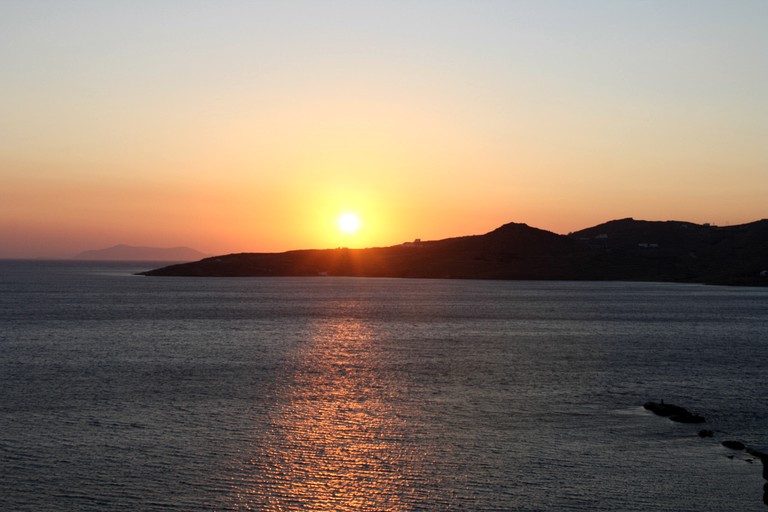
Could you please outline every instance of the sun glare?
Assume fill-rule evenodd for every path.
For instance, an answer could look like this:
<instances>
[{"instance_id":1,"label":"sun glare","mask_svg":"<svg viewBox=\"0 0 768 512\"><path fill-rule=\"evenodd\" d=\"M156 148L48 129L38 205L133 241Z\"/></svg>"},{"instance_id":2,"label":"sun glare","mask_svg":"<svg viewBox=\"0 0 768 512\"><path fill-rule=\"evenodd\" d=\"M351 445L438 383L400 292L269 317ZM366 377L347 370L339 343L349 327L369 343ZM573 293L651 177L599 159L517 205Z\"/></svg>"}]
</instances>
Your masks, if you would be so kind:
<instances>
[{"instance_id":1,"label":"sun glare","mask_svg":"<svg viewBox=\"0 0 768 512\"><path fill-rule=\"evenodd\" d=\"M338 225L340 230L345 233L351 234L357 232L361 226L361 222L359 218L355 213L348 212L341 215L338 219Z\"/></svg>"}]
</instances>

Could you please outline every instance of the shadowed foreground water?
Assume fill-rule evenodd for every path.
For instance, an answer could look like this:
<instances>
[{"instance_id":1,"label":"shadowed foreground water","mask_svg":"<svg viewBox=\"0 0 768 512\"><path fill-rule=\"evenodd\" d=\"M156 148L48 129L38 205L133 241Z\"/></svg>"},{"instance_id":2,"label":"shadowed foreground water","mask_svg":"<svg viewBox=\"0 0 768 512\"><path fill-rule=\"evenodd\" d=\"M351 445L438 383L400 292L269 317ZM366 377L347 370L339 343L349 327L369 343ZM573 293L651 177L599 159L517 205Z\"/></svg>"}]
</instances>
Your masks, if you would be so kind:
<instances>
[{"instance_id":1,"label":"shadowed foreground water","mask_svg":"<svg viewBox=\"0 0 768 512\"><path fill-rule=\"evenodd\" d=\"M688 510L692 511L763 510L761 467L747 454L722 448L719 436L766 445L768 336L767 290L636 283L549 283L343 279L159 279L130 276L131 266L0 262L0 390L0 509L9 510ZM642 402L664 398L705 415L719 438L699 439L696 426L675 424L641 409Z\"/></svg>"}]
</instances>

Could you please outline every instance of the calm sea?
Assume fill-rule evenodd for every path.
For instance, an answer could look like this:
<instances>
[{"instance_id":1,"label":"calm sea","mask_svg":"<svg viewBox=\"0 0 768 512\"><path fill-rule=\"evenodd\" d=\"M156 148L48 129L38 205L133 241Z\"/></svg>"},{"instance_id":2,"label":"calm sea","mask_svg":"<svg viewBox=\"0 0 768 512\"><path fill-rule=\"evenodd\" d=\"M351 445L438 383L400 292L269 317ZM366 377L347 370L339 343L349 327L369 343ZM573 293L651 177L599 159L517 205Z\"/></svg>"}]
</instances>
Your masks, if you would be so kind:
<instances>
[{"instance_id":1,"label":"calm sea","mask_svg":"<svg viewBox=\"0 0 768 512\"><path fill-rule=\"evenodd\" d=\"M760 461L719 445L725 439L768 445L768 289L641 283L508 282L335 278L150 278L131 275L155 265L0 261L0 511L80 510L238 510L707 511L765 511ZM663 399L707 416L705 427L677 424L643 410L644 401ZM700 427L715 430L714 439L698 438Z\"/></svg>"}]
</instances>

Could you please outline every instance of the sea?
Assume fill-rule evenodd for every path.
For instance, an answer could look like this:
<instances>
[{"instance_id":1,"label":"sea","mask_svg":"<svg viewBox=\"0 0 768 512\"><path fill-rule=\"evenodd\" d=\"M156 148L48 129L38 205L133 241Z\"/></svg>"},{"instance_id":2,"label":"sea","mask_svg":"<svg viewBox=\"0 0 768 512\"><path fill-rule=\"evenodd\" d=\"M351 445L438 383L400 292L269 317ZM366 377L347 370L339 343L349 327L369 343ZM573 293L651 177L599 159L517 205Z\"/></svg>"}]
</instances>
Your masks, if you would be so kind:
<instances>
[{"instance_id":1,"label":"sea","mask_svg":"<svg viewBox=\"0 0 768 512\"><path fill-rule=\"evenodd\" d=\"M768 446L768 289L665 283L493 281L318 277L296 278L210 278L148 277L133 275L161 264L54 261L0 261L0 510L7 511L639 511L766 511L761 461L748 452L722 447L723 440L737 440L751 446ZM703 425L676 423L643 409L644 402L664 400L706 417ZM713 437L699 437L701 429L712 430Z\"/></svg>"}]
</instances>

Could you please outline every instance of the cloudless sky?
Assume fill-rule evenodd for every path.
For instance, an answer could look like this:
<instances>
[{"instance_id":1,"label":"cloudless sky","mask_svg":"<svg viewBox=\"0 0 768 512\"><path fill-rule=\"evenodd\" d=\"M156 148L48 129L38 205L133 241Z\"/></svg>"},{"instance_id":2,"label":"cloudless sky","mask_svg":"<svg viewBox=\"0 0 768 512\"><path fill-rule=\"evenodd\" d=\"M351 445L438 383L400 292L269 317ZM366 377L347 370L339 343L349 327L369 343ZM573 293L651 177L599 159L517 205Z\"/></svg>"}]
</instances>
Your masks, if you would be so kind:
<instances>
[{"instance_id":1,"label":"cloudless sky","mask_svg":"<svg viewBox=\"0 0 768 512\"><path fill-rule=\"evenodd\" d=\"M420 0L363 1L0 0L0 257L69 257L83 250L123 243L166 247L184 245L209 253L391 245L415 238L430 239L484 233L512 220L563 234L619 217L736 224L768 217L768 7L765 0L562 1ZM338 231L335 221L345 210L359 213L363 227L353 235Z\"/></svg>"}]
</instances>

